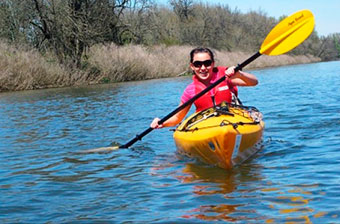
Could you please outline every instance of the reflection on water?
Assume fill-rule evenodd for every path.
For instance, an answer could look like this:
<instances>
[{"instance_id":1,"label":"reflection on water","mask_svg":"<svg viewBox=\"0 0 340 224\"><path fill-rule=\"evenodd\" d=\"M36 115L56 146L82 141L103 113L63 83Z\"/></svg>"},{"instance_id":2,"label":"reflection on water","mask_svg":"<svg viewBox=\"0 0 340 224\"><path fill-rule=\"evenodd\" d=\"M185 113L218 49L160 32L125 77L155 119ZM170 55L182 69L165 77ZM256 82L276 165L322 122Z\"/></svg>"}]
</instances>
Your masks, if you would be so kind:
<instances>
[{"instance_id":1,"label":"reflection on water","mask_svg":"<svg viewBox=\"0 0 340 224\"><path fill-rule=\"evenodd\" d=\"M180 217L187 221L195 219L206 221L222 221L232 222L243 221L250 222L262 220L266 223L275 223L283 221L288 222L303 222L312 223L311 216L315 219L330 215L321 209L316 210L309 204L314 200L313 195L315 196L314 190L320 189L320 185L286 185L279 187L279 185L269 182L262 182L266 180L261 175L262 167L249 164L236 168L228 172L220 168L208 166L203 164L190 162L184 164L184 168L173 176L184 184L192 186L191 193L197 197L195 201L199 201L196 206L184 212ZM265 205L264 207L249 206L250 203L256 201ZM267 210L274 214L277 213L277 219L260 211ZM243 186L249 186L254 181L261 184L254 188L246 188ZM164 169L174 166L168 163L167 166L160 168ZM320 192L318 196L322 197L326 192ZM334 214L331 218L337 218L339 214ZM213 199L206 202L206 197ZM154 170L161 170L159 168Z\"/></svg>"},{"instance_id":2,"label":"reflection on water","mask_svg":"<svg viewBox=\"0 0 340 224\"><path fill-rule=\"evenodd\" d=\"M156 130L128 149L94 152L86 152L86 150L112 146L112 142L125 143L147 128L154 117L162 117L177 107L182 90L192 80L188 77L85 87L6 93L0 95L0 223L212 223L338 223L340 213L338 207L340 202L338 165L340 161L339 146L340 96L337 89L340 84L340 62L330 62L253 71L260 78L260 84L253 88L240 88L240 97L245 104L255 106L263 113L266 124L262 149L252 158L243 164L228 171L177 155L171 132L166 129Z\"/></svg>"},{"instance_id":3,"label":"reflection on water","mask_svg":"<svg viewBox=\"0 0 340 224\"><path fill-rule=\"evenodd\" d=\"M215 167L199 165L192 163L187 163L182 171L184 175L177 178L185 183L200 183L196 185L193 189L193 194L201 197L209 195L213 196L220 195L228 199L228 194L232 193L236 188L235 178L236 172L231 171L227 173L225 170ZM225 204L200 205L198 208L191 209L184 215L182 215L182 218L189 219L196 219L210 221L222 220L227 221L237 221L237 217L236 219L229 215L235 213L242 204ZM210 185L205 185L201 183L214 183L213 187L209 184Z\"/></svg>"}]
</instances>

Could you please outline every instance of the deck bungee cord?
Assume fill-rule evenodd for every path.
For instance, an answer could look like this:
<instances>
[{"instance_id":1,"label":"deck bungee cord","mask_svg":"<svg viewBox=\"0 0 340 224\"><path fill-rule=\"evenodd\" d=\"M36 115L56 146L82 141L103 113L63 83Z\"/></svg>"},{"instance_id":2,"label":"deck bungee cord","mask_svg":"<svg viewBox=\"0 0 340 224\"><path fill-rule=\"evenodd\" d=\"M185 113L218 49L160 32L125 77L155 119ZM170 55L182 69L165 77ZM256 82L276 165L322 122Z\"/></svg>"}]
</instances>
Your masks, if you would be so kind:
<instances>
[{"instance_id":1,"label":"deck bungee cord","mask_svg":"<svg viewBox=\"0 0 340 224\"><path fill-rule=\"evenodd\" d=\"M239 125L243 126L244 125L254 125L259 124L262 119L262 114L256 107L250 106L246 106L238 104L230 103L223 102L222 104L199 112L189 120L187 122L183 127L176 130L181 131L196 131L203 128L199 128L189 129L194 126L198 123L208 119L212 117L217 117L223 115L227 115L233 117L235 116L235 114L242 116L250 120L250 122L245 122L241 121L237 122L232 122L226 119L222 120L220 124L215 125L211 126L207 126L203 129L212 128L220 126L221 127L228 125L232 125L235 130ZM177 129L171 129L174 131Z\"/></svg>"}]
</instances>

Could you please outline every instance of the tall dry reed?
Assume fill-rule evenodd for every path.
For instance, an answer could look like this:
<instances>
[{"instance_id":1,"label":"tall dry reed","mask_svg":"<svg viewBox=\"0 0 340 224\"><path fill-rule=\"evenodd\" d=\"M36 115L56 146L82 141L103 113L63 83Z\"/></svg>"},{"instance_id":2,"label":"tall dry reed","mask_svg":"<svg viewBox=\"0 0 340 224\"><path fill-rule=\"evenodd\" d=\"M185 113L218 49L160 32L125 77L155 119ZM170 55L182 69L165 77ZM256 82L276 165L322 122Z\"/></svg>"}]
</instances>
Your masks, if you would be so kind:
<instances>
[{"instance_id":1,"label":"tall dry reed","mask_svg":"<svg viewBox=\"0 0 340 224\"><path fill-rule=\"evenodd\" d=\"M32 49L18 48L0 41L0 91L6 91L36 89L69 85L70 81L64 69L59 64L47 61L36 51Z\"/></svg>"},{"instance_id":2,"label":"tall dry reed","mask_svg":"<svg viewBox=\"0 0 340 224\"><path fill-rule=\"evenodd\" d=\"M189 60L188 53L191 48L189 47L172 47L160 46L146 47L138 45L117 46L113 44L108 45L98 45L91 48L89 55L89 63L100 71L100 78L118 82L123 81L140 80L176 76L184 72L188 71L189 66L188 62Z\"/></svg>"},{"instance_id":3,"label":"tall dry reed","mask_svg":"<svg viewBox=\"0 0 340 224\"><path fill-rule=\"evenodd\" d=\"M245 67L245 70L255 69L259 68L272 67L288 65L299 64L317 62L321 61L321 59L317 57L310 55L291 55L283 54L285 55L271 56L263 55ZM244 61L249 58L252 54L241 52L233 52L215 51L216 57L216 64L218 65L229 66L236 65Z\"/></svg>"},{"instance_id":4,"label":"tall dry reed","mask_svg":"<svg viewBox=\"0 0 340 224\"><path fill-rule=\"evenodd\" d=\"M74 69L70 70L63 67L51 56L47 55L43 56L36 50L22 47L14 47L0 40L0 91L6 91L36 89L55 87L60 87L87 84L96 84L106 82L116 82L151 79L157 78L172 77L190 73L189 62L190 61L189 54L193 47L189 46L154 46L148 47L137 45L118 46L113 44L105 45L97 45L90 48L83 69ZM247 66L245 70L274 66L315 62L321 59L309 55L303 56L298 56L282 55L280 56L262 56ZM214 51L217 66L222 65L226 66L237 65L252 55L250 54L239 52Z\"/></svg>"},{"instance_id":5,"label":"tall dry reed","mask_svg":"<svg viewBox=\"0 0 340 224\"><path fill-rule=\"evenodd\" d=\"M189 46L158 46L146 47L138 45L118 46L112 44L110 45L98 45L91 48L90 51L89 63L100 71L97 81L106 79L119 82L124 81L139 80L177 76L186 73L190 73L189 62L190 61L189 54L193 47ZM295 64L316 62L321 59L310 55L296 56L285 55L275 56L268 56L264 55L247 66L246 69L250 69ZM217 66L232 66L242 62L252 55L248 53L219 51L214 50Z\"/></svg>"}]
</instances>

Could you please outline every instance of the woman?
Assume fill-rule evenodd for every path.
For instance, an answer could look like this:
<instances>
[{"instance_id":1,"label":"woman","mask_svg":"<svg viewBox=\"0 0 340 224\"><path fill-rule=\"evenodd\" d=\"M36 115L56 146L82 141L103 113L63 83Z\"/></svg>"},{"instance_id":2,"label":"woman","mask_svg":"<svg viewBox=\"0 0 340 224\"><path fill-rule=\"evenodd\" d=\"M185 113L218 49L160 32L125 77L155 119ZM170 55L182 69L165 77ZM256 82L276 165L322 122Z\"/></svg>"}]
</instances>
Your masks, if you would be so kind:
<instances>
[{"instance_id":1,"label":"woman","mask_svg":"<svg viewBox=\"0 0 340 224\"><path fill-rule=\"evenodd\" d=\"M194 48L190 54L190 67L193 72L193 82L187 86L181 98L180 106L187 101L219 79L224 75L227 79L218 85L194 102L196 108L196 112L206 109L225 101L231 103L233 93L237 96L237 86L254 86L258 84L257 78L253 75L242 71L234 72L235 66L229 68L225 67L214 67L215 64L213 52L208 48ZM151 128L159 129L158 128L175 126L181 122L190 109L191 105L189 105L162 124L157 124L160 120L159 118L155 118L150 125Z\"/></svg>"}]
</instances>

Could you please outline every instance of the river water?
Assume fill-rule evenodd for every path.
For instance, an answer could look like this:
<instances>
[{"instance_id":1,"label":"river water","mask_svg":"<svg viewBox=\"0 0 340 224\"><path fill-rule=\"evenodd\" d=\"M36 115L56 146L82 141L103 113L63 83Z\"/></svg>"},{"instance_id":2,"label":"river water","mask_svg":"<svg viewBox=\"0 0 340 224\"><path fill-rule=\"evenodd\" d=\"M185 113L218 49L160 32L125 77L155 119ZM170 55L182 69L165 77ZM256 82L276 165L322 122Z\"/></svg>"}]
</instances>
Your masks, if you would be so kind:
<instances>
[{"instance_id":1,"label":"river water","mask_svg":"<svg viewBox=\"0 0 340 224\"><path fill-rule=\"evenodd\" d=\"M177 107L181 93L191 79L186 77L84 87L15 92L0 94L0 223L208 223L212 221L216 223L277 223L286 222L309 223L340 223L340 127L340 61L291 66L251 71L259 78L260 84L255 87L238 89L243 104L255 106L263 113L266 125L264 134L263 149L243 164L230 170L224 170L178 155L169 129L155 130L128 149L90 153L85 150L108 146L113 142L125 143L147 128L155 116L163 117Z\"/></svg>"}]
</instances>

